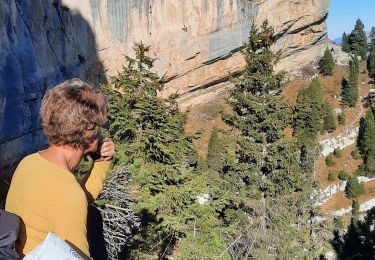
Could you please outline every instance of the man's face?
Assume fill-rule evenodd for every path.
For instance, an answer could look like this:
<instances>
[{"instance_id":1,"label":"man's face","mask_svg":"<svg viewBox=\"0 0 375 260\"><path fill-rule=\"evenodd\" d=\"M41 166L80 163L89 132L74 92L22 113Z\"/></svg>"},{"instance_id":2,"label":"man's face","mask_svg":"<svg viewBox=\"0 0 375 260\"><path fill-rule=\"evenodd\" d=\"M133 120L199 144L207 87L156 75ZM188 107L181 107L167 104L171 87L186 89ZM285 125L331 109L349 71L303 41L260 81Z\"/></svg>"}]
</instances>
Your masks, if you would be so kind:
<instances>
[{"instance_id":1,"label":"man's face","mask_svg":"<svg viewBox=\"0 0 375 260\"><path fill-rule=\"evenodd\" d=\"M93 153L97 152L100 141L101 140L102 140L101 134L100 130L97 135L93 138L95 138L94 141L91 142L88 148L85 152L85 154Z\"/></svg>"}]
</instances>

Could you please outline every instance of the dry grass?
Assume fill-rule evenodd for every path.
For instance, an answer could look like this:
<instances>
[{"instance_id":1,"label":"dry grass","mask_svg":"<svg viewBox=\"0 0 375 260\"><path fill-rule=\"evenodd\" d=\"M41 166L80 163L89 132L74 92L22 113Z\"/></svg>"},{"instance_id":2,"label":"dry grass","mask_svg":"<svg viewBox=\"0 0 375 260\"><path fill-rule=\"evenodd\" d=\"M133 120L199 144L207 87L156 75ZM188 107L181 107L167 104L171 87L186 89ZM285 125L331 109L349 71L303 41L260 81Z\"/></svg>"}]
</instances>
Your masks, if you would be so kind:
<instances>
[{"instance_id":1,"label":"dry grass","mask_svg":"<svg viewBox=\"0 0 375 260\"><path fill-rule=\"evenodd\" d=\"M224 101L228 94L229 93L225 92L217 97L213 100L209 102L192 108L189 113L185 125L185 130L189 133L193 133L201 129L204 131L200 139L194 140L194 145L196 148L199 156L206 158L208 150L208 144L210 137L212 128L215 127L225 130L229 130L230 128L222 119L220 114L221 112L230 113L230 109L229 105Z\"/></svg>"},{"instance_id":2,"label":"dry grass","mask_svg":"<svg viewBox=\"0 0 375 260\"><path fill-rule=\"evenodd\" d=\"M214 126L228 131L231 128L223 122L219 114L220 111L230 112L230 107L226 104L225 99L228 95L228 92L224 92L212 100L204 104L193 107L188 115L185 129L190 133L195 132L199 129L203 129L204 133L200 139L194 141L194 144L197 149L199 155L206 158L207 154L208 143L211 131ZM318 76L322 87L323 98L330 103L333 108L341 108L346 118L346 126L338 125L338 128L332 133L321 135L319 140L323 140L338 135L344 131L345 127L352 123L358 125L359 121L358 118L366 111L361 111L361 105L359 101L355 108L343 107L339 98L341 91L341 85L342 77L348 77L347 68L339 67L335 67L333 76ZM345 169L351 175L357 168L362 163L362 159L354 160L351 156L351 151L355 148L355 144L344 149L340 158L335 158L336 165L332 167L326 166L324 157L318 157L316 164L317 169L316 180L318 181L320 188L324 188L330 185L335 184L340 182L340 180L330 181L326 180L330 171L338 172ZM290 105L295 105L298 92L301 88L308 86L309 82L308 80L299 79L288 83L283 90L282 94ZM351 200L344 197L343 192L339 192L334 196L325 204L321 208L324 212L328 212L351 206ZM364 97L372 87L369 83L369 79L367 74L359 74L359 95ZM375 181L365 185L366 190L366 194L360 197L360 202L365 201L371 198L375 197ZM285 135L290 138L292 135L292 129L285 129ZM365 61L361 65L361 71L365 70Z\"/></svg>"},{"instance_id":3,"label":"dry grass","mask_svg":"<svg viewBox=\"0 0 375 260\"><path fill-rule=\"evenodd\" d=\"M338 172L342 170L346 170L351 177L352 174L362 162L362 159L354 160L351 155L352 150L357 146L354 144L342 150L341 157L337 159L335 156L335 165L330 167L327 166L325 162L325 157L319 156L316 162L316 169L317 173L316 175L316 179L319 184L319 187L322 189L330 185L336 184L340 182L338 179L334 181L328 181L328 176L329 172Z\"/></svg>"},{"instance_id":4,"label":"dry grass","mask_svg":"<svg viewBox=\"0 0 375 260\"><path fill-rule=\"evenodd\" d=\"M343 208L347 208L351 206L352 204L352 199L346 198L343 191L339 191L341 192L338 192L331 198L321 207L322 211L327 212L331 212L339 210ZM375 181L372 181L365 184L365 193L358 198L359 203L361 204L375 197Z\"/></svg>"}]
</instances>

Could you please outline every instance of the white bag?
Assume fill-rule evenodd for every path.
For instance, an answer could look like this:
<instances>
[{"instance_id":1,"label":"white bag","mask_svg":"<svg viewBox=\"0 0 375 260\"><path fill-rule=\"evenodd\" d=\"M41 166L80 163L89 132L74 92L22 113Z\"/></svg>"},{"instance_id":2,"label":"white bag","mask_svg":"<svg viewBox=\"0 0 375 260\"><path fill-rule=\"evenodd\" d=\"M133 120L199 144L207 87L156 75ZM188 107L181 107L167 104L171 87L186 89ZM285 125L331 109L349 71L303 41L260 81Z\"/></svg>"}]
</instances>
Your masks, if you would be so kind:
<instances>
[{"instance_id":1,"label":"white bag","mask_svg":"<svg viewBox=\"0 0 375 260\"><path fill-rule=\"evenodd\" d=\"M78 253L63 240L53 233L49 232L47 236L44 241L24 257L24 260L52 260L50 259L57 260L85 260Z\"/></svg>"}]
</instances>

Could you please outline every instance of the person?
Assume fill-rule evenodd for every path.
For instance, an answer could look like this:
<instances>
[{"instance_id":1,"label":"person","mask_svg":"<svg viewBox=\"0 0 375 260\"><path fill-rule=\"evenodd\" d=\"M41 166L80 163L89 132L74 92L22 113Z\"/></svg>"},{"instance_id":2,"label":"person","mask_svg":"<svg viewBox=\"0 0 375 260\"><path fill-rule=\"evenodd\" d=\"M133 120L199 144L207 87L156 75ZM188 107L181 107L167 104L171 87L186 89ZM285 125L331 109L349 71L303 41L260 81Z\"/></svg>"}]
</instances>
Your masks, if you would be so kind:
<instances>
[{"instance_id":1,"label":"person","mask_svg":"<svg viewBox=\"0 0 375 260\"><path fill-rule=\"evenodd\" d=\"M113 142L109 139L100 137L100 130L105 121L108 110L106 99L99 89L94 88L87 83L78 79L73 79L62 83L47 92L42 101L41 114L43 129L48 139L49 147L45 150L27 156L19 164L13 176L6 201L6 210L21 217L24 224L24 231L21 227L17 248L21 255L27 254L44 240L48 232L53 232L68 243L76 250L84 255L89 256L86 225L88 206L88 200L96 199L101 191L115 150ZM94 162L90 173L80 184L76 179L73 173L85 155L92 155Z\"/></svg>"}]
</instances>

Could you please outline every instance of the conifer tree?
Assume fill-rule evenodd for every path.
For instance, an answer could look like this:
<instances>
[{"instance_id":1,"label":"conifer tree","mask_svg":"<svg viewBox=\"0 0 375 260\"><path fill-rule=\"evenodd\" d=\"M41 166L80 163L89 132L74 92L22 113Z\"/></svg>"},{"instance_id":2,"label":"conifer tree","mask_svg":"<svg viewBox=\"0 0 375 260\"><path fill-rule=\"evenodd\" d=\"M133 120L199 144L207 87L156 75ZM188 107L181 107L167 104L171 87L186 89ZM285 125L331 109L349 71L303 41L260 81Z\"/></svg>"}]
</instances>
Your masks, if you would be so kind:
<instances>
[{"instance_id":1,"label":"conifer tree","mask_svg":"<svg viewBox=\"0 0 375 260\"><path fill-rule=\"evenodd\" d=\"M320 73L323 75L327 76L328 75L333 75L334 61L333 56L331 50L327 47L323 56L319 62Z\"/></svg>"},{"instance_id":2,"label":"conifer tree","mask_svg":"<svg viewBox=\"0 0 375 260\"><path fill-rule=\"evenodd\" d=\"M358 98L358 70L355 63L354 58L353 59L350 63L349 70L349 80L343 79L342 84L342 100L344 104L348 106L353 107L356 105Z\"/></svg>"},{"instance_id":3,"label":"conifer tree","mask_svg":"<svg viewBox=\"0 0 375 260\"><path fill-rule=\"evenodd\" d=\"M370 38L370 42L371 42L375 41L375 27L373 26L370 31L370 35L369 33Z\"/></svg>"},{"instance_id":4,"label":"conifer tree","mask_svg":"<svg viewBox=\"0 0 375 260\"><path fill-rule=\"evenodd\" d=\"M279 258L303 253L303 247L291 247L292 240L287 239L295 232L293 224L302 225L307 221L309 209L309 194L312 182L309 174L303 169L300 158L301 151L295 139L290 140L284 137L283 132L285 128L291 126L292 111L281 95L284 73L274 73L274 65L279 59L281 53L275 53L271 48L277 39L272 28L265 21L259 29L252 25L249 40L243 52L246 63L246 67L243 76L235 81L235 87L230 93L229 102L235 114L225 116L226 122L235 127L242 135L238 139L237 161L226 174L234 179L240 180L238 194L248 194L237 203L243 212L249 212L253 222L247 222L246 226L238 227L238 233L245 229L249 229L246 236L252 239L238 243L248 245L251 240L264 242L254 244L254 248L246 255L261 259L267 257L270 248L277 248L277 254ZM308 236L307 229L301 228L298 236ZM236 250L245 253L247 249L239 246ZM277 232L279 236L275 237L273 232Z\"/></svg>"},{"instance_id":5,"label":"conifer tree","mask_svg":"<svg viewBox=\"0 0 375 260\"><path fill-rule=\"evenodd\" d=\"M353 66L357 75L361 74L360 73L360 66L358 58L358 56L354 55L352 55L352 61L351 61L353 64Z\"/></svg>"},{"instance_id":6,"label":"conifer tree","mask_svg":"<svg viewBox=\"0 0 375 260\"><path fill-rule=\"evenodd\" d=\"M375 39L371 41L370 50L370 52L367 61L367 66L369 77L374 80L375 80ZM375 27L373 27L374 31L374 35L375 33ZM375 35L374 36L375 38Z\"/></svg>"},{"instance_id":7,"label":"conifer tree","mask_svg":"<svg viewBox=\"0 0 375 260\"><path fill-rule=\"evenodd\" d=\"M368 50L367 38L366 34L364 30L364 25L360 19L357 19L356 24L349 37L349 43L351 51L356 55L361 57L362 60L365 60L367 56L367 48Z\"/></svg>"},{"instance_id":8,"label":"conifer tree","mask_svg":"<svg viewBox=\"0 0 375 260\"><path fill-rule=\"evenodd\" d=\"M359 217L360 209L360 205L358 201L358 199L353 199L352 202L352 217L354 221L358 221Z\"/></svg>"},{"instance_id":9,"label":"conifer tree","mask_svg":"<svg viewBox=\"0 0 375 260\"><path fill-rule=\"evenodd\" d=\"M316 140L317 136L322 128L321 120L323 111L322 109L323 101L320 84L317 78L313 78L308 88L301 89L298 94L297 99L297 103L295 108L294 125L293 129L294 131L294 135L303 143L309 142Z\"/></svg>"},{"instance_id":10,"label":"conifer tree","mask_svg":"<svg viewBox=\"0 0 375 260\"><path fill-rule=\"evenodd\" d=\"M349 37L349 36L344 32L342 36L342 51L346 52L350 52Z\"/></svg>"},{"instance_id":11,"label":"conifer tree","mask_svg":"<svg viewBox=\"0 0 375 260\"><path fill-rule=\"evenodd\" d=\"M373 112L370 109L366 114L366 116L362 119L361 119L358 139L357 144L362 156L364 160L364 169L367 175L373 176L375 173L375 124Z\"/></svg>"},{"instance_id":12,"label":"conifer tree","mask_svg":"<svg viewBox=\"0 0 375 260\"><path fill-rule=\"evenodd\" d=\"M119 74L111 79L110 85L104 86L103 90L106 94L110 104L110 109L108 120L107 131L116 143L118 152L115 161L119 166L127 165L128 172L132 175L132 185L136 188L134 209L138 212L142 223L138 234L129 246L135 259L148 252L156 255L160 252L168 252L182 233L181 227L183 222L180 214L175 214L186 208L194 199L190 193L182 192L184 185L190 181L197 163L197 156L192 145L192 136L185 134L183 125L185 118L185 114L180 112L174 97L163 99L157 96L157 92L163 88L164 80L150 70L153 65L154 59L148 56L149 48L141 43L135 45L135 58L126 57L128 64ZM170 244L156 244L169 234Z\"/></svg>"},{"instance_id":13,"label":"conifer tree","mask_svg":"<svg viewBox=\"0 0 375 260\"><path fill-rule=\"evenodd\" d=\"M219 129L215 127L214 127L211 132L210 141L209 139L208 147L207 164L208 168L214 170L218 172L222 172L225 165L226 157L226 148L225 144L222 139L221 141L219 138Z\"/></svg>"},{"instance_id":14,"label":"conifer tree","mask_svg":"<svg viewBox=\"0 0 375 260\"><path fill-rule=\"evenodd\" d=\"M340 112L338 115L338 121L340 125L345 125L346 121L346 118L344 112Z\"/></svg>"},{"instance_id":15,"label":"conifer tree","mask_svg":"<svg viewBox=\"0 0 375 260\"><path fill-rule=\"evenodd\" d=\"M347 182L346 186L345 187L345 195L349 198L357 198L364 193L364 188L363 184L359 183L358 177L355 175L353 175Z\"/></svg>"},{"instance_id":16,"label":"conifer tree","mask_svg":"<svg viewBox=\"0 0 375 260\"><path fill-rule=\"evenodd\" d=\"M324 130L329 132L333 132L336 128L336 123L334 115L334 112L331 106L328 102L324 102L323 107L323 122Z\"/></svg>"}]
</instances>

